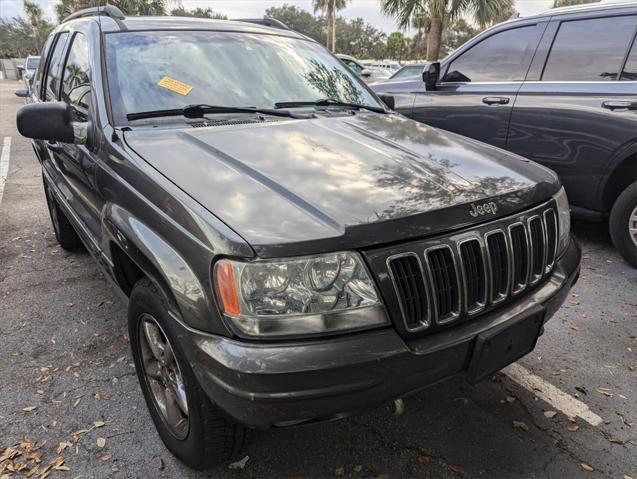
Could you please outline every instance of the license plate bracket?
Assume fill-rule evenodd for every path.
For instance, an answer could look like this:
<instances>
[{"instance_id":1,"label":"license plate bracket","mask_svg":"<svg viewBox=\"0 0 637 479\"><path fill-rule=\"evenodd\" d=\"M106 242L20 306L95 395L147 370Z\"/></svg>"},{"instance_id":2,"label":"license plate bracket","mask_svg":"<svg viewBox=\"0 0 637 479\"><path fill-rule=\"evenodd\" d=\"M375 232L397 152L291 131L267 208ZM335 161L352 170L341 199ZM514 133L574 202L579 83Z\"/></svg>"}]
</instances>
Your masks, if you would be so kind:
<instances>
[{"instance_id":1,"label":"license plate bracket","mask_svg":"<svg viewBox=\"0 0 637 479\"><path fill-rule=\"evenodd\" d=\"M478 335L476 339L467 374L468 381L474 384L495 373L530 352L534 349L544 322L545 312L541 307L519 317L488 330Z\"/></svg>"}]
</instances>

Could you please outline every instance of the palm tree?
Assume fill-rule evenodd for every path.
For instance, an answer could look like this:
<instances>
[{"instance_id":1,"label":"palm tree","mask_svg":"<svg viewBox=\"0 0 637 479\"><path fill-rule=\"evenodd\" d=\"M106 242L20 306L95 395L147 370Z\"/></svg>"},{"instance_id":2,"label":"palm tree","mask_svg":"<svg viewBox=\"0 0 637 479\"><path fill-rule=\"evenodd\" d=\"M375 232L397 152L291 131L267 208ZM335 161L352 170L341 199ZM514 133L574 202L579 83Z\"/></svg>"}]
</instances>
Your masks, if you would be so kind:
<instances>
[{"instance_id":1,"label":"palm tree","mask_svg":"<svg viewBox=\"0 0 637 479\"><path fill-rule=\"evenodd\" d=\"M43 36L42 35L43 13L41 8L36 4L28 0L23 0L23 5L24 11L28 18L32 28L35 45L37 51L40 52L43 45L42 40Z\"/></svg>"},{"instance_id":2,"label":"palm tree","mask_svg":"<svg viewBox=\"0 0 637 479\"><path fill-rule=\"evenodd\" d=\"M599 2L601 0L554 0L553 7L553 8L557 8L559 7L576 5Z\"/></svg>"},{"instance_id":3,"label":"palm tree","mask_svg":"<svg viewBox=\"0 0 637 479\"><path fill-rule=\"evenodd\" d=\"M414 21L421 22L423 17L428 18L427 47L426 59L433 62L439 58L443 29L450 22L465 14L469 14L481 28L485 28L501 17L503 11L512 10L514 0L382 0L382 9L385 15L395 18L398 22L399 27L406 28L411 25Z\"/></svg>"},{"instance_id":4,"label":"palm tree","mask_svg":"<svg viewBox=\"0 0 637 479\"><path fill-rule=\"evenodd\" d=\"M330 50L335 51L336 45L336 12L346 7L348 0L313 0L313 6L315 12L321 11L325 12L328 27L327 30L327 36L326 45Z\"/></svg>"},{"instance_id":5,"label":"palm tree","mask_svg":"<svg viewBox=\"0 0 637 479\"><path fill-rule=\"evenodd\" d=\"M124 14L133 15L164 15L168 0L59 0L55 7L56 13L60 22L67 16L81 9L109 4L116 6L122 10Z\"/></svg>"}]
</instances>

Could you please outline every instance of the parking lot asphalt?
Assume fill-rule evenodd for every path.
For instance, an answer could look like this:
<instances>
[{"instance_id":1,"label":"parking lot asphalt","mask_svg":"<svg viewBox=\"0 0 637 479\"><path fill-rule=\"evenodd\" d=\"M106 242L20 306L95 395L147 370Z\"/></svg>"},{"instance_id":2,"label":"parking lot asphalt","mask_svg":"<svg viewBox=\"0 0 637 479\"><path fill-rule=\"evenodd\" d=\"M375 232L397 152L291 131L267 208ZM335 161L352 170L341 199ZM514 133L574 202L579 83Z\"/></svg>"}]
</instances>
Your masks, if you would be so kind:
<instances>
[{"instance_id":1,"label":"parking lot asphalt","mask_svg":"<svg viewBox=\"0 0 637 479\"><path fill-rule=\"evenodd\" d=\"M555 478L588 477L637 478L637 270L631 269L614 250L603 225L576 223L573 229L583 248L582 277L564 306L549 323L534 352L507 371L473 387L458 378L404 399L405 412L397 417L390 406L336 422L308 427L255 433L241 464L226 464L203 474L186 469L164 448L148 415L135 374L127 338L126 306L87 253L68 254L56 244L45 203L40 169L29 141L19 136L15 126L15 114L22 101L12 95L18 83L5 80L0 82L0 148L7 145L8 177L0 180L0 465L5 447L14 446L24 454L13 459L13 463L27 456L26 449L37 449L28 467L40 460L35 478L53 461L48 477L320 478L325 477L385 478L414 477ZM19 473L4 471L10 477L21 477Z\"/></svg>"}]
</instances>

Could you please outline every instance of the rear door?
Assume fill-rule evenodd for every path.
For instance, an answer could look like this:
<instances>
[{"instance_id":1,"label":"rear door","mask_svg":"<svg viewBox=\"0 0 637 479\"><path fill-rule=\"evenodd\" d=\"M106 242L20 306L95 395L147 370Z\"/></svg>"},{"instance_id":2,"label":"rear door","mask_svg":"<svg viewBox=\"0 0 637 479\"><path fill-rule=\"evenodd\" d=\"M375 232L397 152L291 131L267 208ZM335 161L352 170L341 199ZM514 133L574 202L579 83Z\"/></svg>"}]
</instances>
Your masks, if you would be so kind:
<instances>
[{"instance_id":1,"label":"rear door","mask_svg":"<svg viewBox=\"0 0 637 479\"><path fill-rule=\"evenodd\" d=\"M440 83L434 91L425 91L424 84L416 94L411 116L416 120L500 147L505 147L511 111L518 91L525 77L537 46L547 22L541 22L536 24L524 24L487 33L481 37L467 48L454 55L442 68Z\"/></svg>"},{"instance_id":2,"label":"rear door","mask_svg":"<svg viewBox=\"0 0 637 479\"><path fill-rule=\"evenodd\" d=\"M637 34L637 15L619 15L608 11L602 16L556 16L548 30L554 33L543 39L526 81L518 93L512 115L507 149L548 166L560 175L573 205L591 210L601 210L598 194L598 186L606 168L622 147L635 138L637 130L637 112L633 106L637 100L637 86L632 57L628 59L629 50Z\"/></svg>"}]
</instances>

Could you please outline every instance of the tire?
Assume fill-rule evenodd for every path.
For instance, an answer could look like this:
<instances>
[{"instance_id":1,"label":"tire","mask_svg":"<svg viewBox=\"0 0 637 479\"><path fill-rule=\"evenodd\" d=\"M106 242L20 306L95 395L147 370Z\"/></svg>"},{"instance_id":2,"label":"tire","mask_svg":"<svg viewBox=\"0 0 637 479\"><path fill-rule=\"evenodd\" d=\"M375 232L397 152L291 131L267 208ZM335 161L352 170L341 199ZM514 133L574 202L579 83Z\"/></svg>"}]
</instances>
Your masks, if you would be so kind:
<instances>
[{"instance_id":1,"label":"tire","mask_svg":"<svg viewBox=\"0 0 637 479\"><path fill-rule=\"evenodd\" d=\"M637 182L634 182L625 189L616 200L611 211L609 223L611 237L616 248L628 263L637 269Z\"/></svg>"},{"instance_id":2,"label":"tire","mask_svg":"<svg viewBox=\"0 0 637 479\"><path fill-rule=\"evenodd\" d=\"M83 248L83 244L79 237L55 198L47 181L44 178L44 187L47 204L55 236L58 243L62 248L68 251L76 251Z\"/></svg>"},{"instance_id":3,"label":"tire","mask_svg":"<svg viewBox=\"0 0 637 479\"><path fill-rule=\"evenodd\" d=\"M203 391L183 354L179 343L170 333L170 317L167 312L168 304L164 296L146 277L135 284L130 297L128 316L129 336L137 374L146 403L155 426L166 447L188 467L198 470L205 470L231 459L244 449L248 441L248 429L234 421L217 408ZM151 378L152 362L157 360L149 343L156 332L166 341L160 357L172 357L164 362L173 364L162 369L159 380ZM168 403L178 407L171 417L179 419L170 424L170 413L162 412L161 394L157 395L157 387L165 389L163 412L169 410ZM147 324L151 325L152 335L145 330ZM175 373L179 373L179 380L173 381L175 377ZM188 424L184 427L184 416ZM159 327L156 331L153 322ZM173 355L167 354L172 349ZM183 403L187 410L185 415Z\"/></svg>"}]
</instances>

